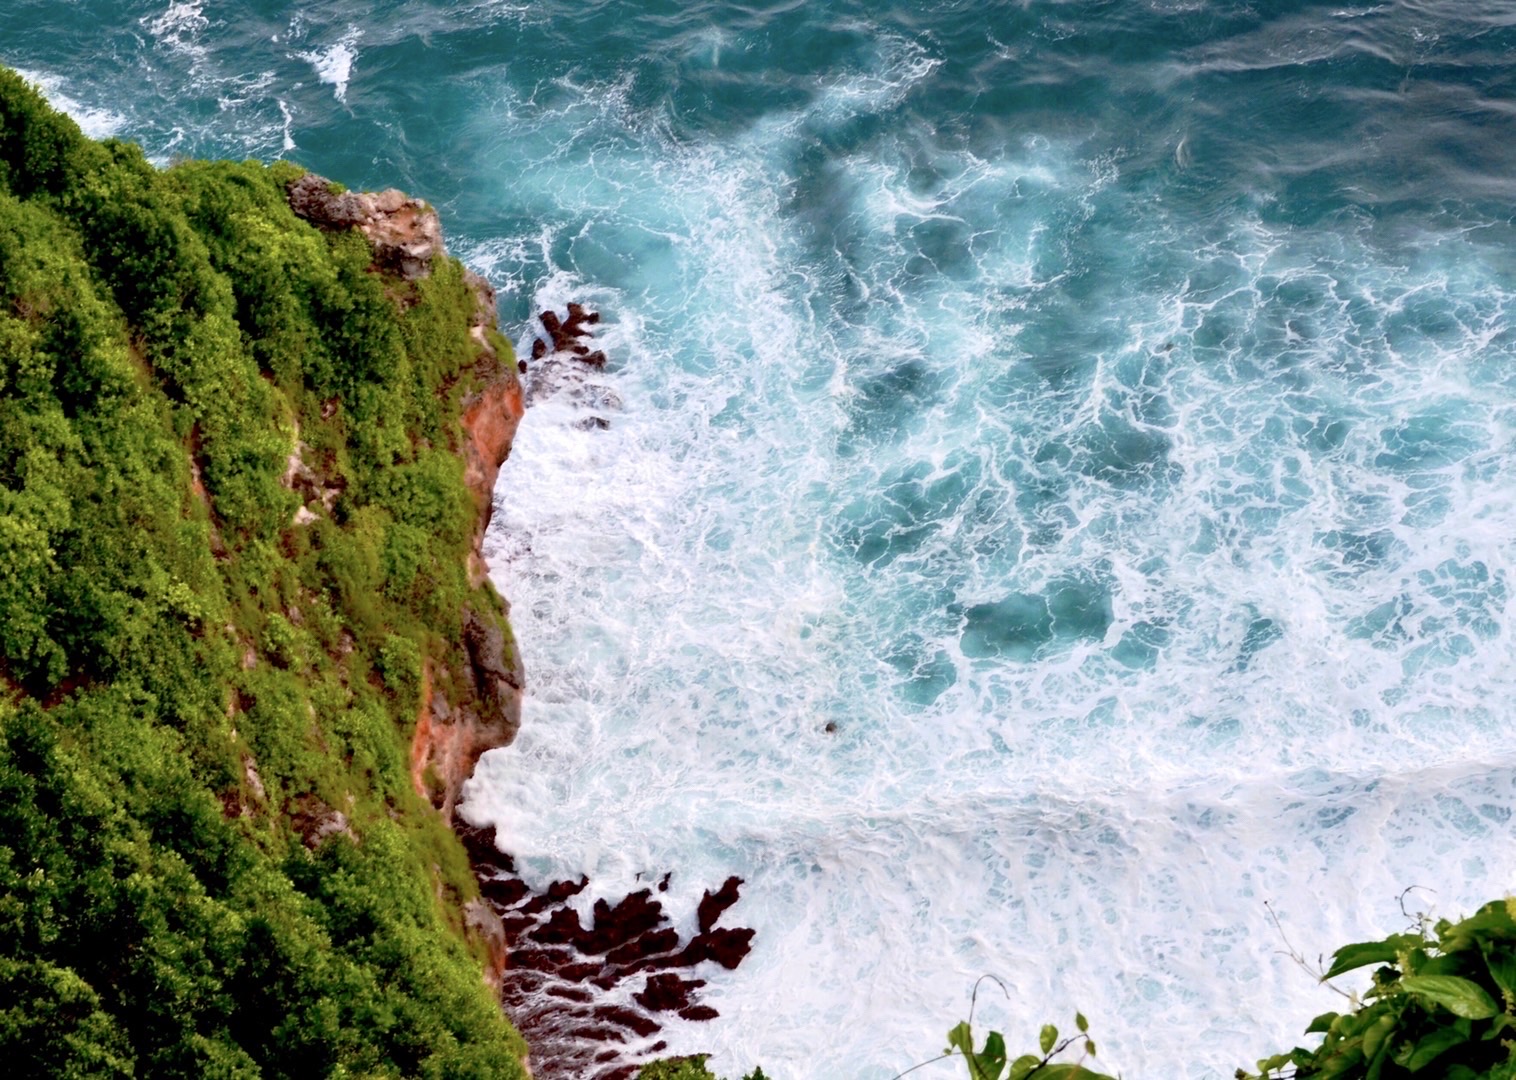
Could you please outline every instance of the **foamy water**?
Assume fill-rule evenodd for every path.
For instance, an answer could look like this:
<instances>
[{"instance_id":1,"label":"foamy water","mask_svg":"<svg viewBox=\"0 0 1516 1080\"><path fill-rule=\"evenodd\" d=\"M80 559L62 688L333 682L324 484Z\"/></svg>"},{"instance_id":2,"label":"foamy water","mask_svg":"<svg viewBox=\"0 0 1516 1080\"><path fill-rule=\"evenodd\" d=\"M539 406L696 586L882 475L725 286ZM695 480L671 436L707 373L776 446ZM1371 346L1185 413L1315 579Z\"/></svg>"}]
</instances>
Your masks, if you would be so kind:
<instances>
[{"instance_id":1,"label":"foamy water","mask_svg":"<svg viewBox=\"0 0 1516 1080\"><path fill-rule=\"evenodd\" d=\"M759 931L739 971L708 973L719 1020L669 1028L673 1052L713 1051L721 1073L882 1080L938 1052L981 973L1004 979L1012 999L981 995L979 1017L1029 1047L1041 1022L1089 1015L1107 1067L1133 1077L1218 1077L1299 1040L1304 1023L1337 1000L1290 960L1267 901L1293 947L1310 957L1405 926L1401 903L1451 917L1514 887L1511 627L1516 349L1509 171L1489 158L1510 128L1477 87L1504 31L1453 11L1320 10L1264 19L1219 7L1206 27L1168 9L968 11L945 3L899 20L842 5L768 15L697 5L676 28L654 13L557 25L552 4L269 15L266 47L221 80L232 135L178 117L193 139L296 155L354 185L407 184L442 205L453 248L502 287L503 312L529 355L529 314L576 299L603 312L599 344L613 359L588 403L540 386L500 481L487 551L526 656L530 685L522 736L484 761L466 802L536 881L590 874L586 906L673 869L671 911L691 912L701 890L735 872L748 881L732 919ZM231 70L229 55L212 49L195 70Z\"/></svg>"}]
</instances>

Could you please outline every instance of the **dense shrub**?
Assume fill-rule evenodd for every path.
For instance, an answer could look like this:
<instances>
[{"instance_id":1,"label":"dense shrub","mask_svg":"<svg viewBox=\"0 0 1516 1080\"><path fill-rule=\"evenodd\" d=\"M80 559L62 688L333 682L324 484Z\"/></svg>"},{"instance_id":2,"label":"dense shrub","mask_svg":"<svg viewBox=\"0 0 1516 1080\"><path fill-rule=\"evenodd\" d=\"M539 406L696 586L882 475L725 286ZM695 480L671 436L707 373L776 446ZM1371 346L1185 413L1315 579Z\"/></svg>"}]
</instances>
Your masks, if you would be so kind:
<instances>
[{"instance_id":1,"label":"dense shrub","mask_svg":"<svg viewBox=\"0 0 1516 1080\"><path fill-rule=\"evenodd\" d=\"M474 519L457 457L456 395L468 386L476 351L468 336L469 294L451 261L420 287L378 276L360 234L323 234L290 213L283 192L295 166L190 162L160 171L128 143L92 143L12 72L0 71L0 1057L15 1076L521 1076L523 1045L487 992L455 905L476 891L458 843L411 788L406 753L425 661L456 647L464 603L492 610L494 597L470 591L464 570ZM313 820L339 824L313 839ZM317 520L294 524L302 503Z\"/></svg>"}]
</instances>

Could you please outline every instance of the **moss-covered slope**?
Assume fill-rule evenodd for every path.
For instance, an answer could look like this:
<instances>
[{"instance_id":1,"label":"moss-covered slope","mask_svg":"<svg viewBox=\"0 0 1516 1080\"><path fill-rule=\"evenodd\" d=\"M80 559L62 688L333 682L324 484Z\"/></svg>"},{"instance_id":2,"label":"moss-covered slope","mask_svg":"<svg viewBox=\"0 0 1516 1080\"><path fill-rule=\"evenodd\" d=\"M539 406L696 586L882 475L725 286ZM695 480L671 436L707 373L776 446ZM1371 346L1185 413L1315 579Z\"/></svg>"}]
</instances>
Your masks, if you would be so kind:
<instances>
[{"instance_id":1,"label":"moss-covered slope","mask_svg":"<svg viewBox=\"0 0 1516 1080\"><path fill-rule=\"evenodd\" d=\"M361 1075L520 1076L523 1046L481 981L482 943L471 943L461 912L475 887L461 848L434 809L413 790L408 749L427 669L459 671L466 621L504 627L499 597L470 583L467 562L479 510L464 484L458 416L482 356L510 357L498 334L469 334L476 300L456 262L441 258L416 282L376 271L368 242L354 229L320 231L290 212L286 194L295 166L189 162L159 171L132 144L91 142L14 74L0 70L0 1057L10 1075L267 1076Z\"/></svg>"}]
</instances>

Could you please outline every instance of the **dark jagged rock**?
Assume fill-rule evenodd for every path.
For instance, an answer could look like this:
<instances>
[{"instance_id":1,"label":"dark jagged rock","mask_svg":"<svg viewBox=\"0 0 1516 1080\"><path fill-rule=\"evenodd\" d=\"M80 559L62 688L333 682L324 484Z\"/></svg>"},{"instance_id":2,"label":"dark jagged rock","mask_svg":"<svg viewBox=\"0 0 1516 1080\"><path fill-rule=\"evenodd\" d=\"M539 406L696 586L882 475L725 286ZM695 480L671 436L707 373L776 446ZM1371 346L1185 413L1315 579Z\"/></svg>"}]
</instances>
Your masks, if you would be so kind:
<instances>
[{"instance_id":1,"label":"dark jagged rock","mask_svg":"<svg viewBox=\"0 0 1516 1080\"><path fill-rule=\"evenodd\" d=\"M678 932L672 928L664 928L643 934L634 940L611 950L606 956L607 964L618 966L628 965L655 955L667 953L677 948L679 943Z\"/></svg>"},{"instance_id":2,"label":"dark jagged rock","mask_svg":"<svg viewBox=\"0 0 1516 1080\"><path fill-rule=\"evenodd\" d=\"M523 914L518 911L508 910L501 913L502 924L506 931L508 939L514 940L518 935L535 926L537 922L536 918L530 915Z\"/></svg>"},{"instance_id":3,"label":"dark jagged rock","mask_svg":"<svg viewBox=\"0 0 1516 1080\"><path fill-rule=\"evenodd\" d=\"M704 980L685 980L674 974L668 973L648 976L644 990L634 995L634 1001L653 1012L666 1011L674 1012L691 1007L691 993L707 984Z\"/></svg>"},{"instance_id":4,"label":"dark jagged rock","mask_svg":"<svg viewBox=\"0 0 1516 1080\"><path fill-rule=\"evenodd\" d=\"M663 907L672 874L657 876L656 884L616 899L598 899L586 918L568 903L588 887L589 878L557 881L535 891L516 875L514 861L496 849L488 832L463 825L460 830L475 865L484 897L496 910L510 942L501 988L501 1002L533 1047L534 1069L540 1080L633 1080L641 1064L668 1049L661 1040L648 1044L669 1016L698 1021L716 1018L717 1011L697 1000L708 982L686 971L708 961L731 970L750 952L753 930L715 926L739 900L742 879L730 876L717 890L705 890L694 917L699 933L684 943Z\"/></svg>"},{"instance_id":5,"label":"dark jagged rock","mask_svg":"<svg viewBox=\"0 0 1516 1080\"><path fill-rule=\"evenodd\" d=\"M548 349L547 342L540 338L535 338L533 344L531 354L532 360L539 360L546 356Z\"/></svg>"},{"instance_id":6,"label":"dark jagged rock","mask_svg":"<svg viewBox=\"0 0 1516 1080\"><path fill-rule=\"evenodd\" d=\"M454 823L454 829L482 880L515 880L516 866L513 858L495 847L493 830L476 826L457 818Z\"/></svg>"},{"instance_id":7,"label":"dark jagged rock","mask_svg":"<svg viewBox=\"0 0 1516 1080\"><path fill-rule=\"evenodd\" d=\"M510 908L528 896L530 891L526 884L518 878L503 878L499 879L485 879L480 882L481 893L499 908Z\"/></svg>"},{"instance_id":8,"label":"dark jagged rock","mask_svg":"<svg viewBox=\"0 0 1516 1080\"><path fill-rule=\"evenodd\" d=\"M743 879L731 875L716 893L706 891L697 908L697 916L700 933L705 934L712 930L722 914L739 900L739 888L743 883Z\"/></svg>"},{"instance_id":9,"label":"dark jagged rock","mask_svg":"<svg viewBox=\"0 0 1516 1080\"><path fill-rule=\"evenodd\" d=\"M603 417L592 415L576 420L574 426L580 430L609 430L611 421Z\"/></svg>"},{"instance_id":10,"label":"dark jagged rock","mask_svg":"<svg viewBox=\"0 0 1516 1080\"><path fill-rule=\"evenodd\" d=\"M696 962L702 959L712 959L728 970L734 970L750 951L754 930L745 928L723 929L718 928L697 936L686 950Z\"/></svg>"},{"instance_id":11,"label":"dark jagged rock","mask_svg":"<svg viewBox=\"0 0 1516 1080\"><path fill-rule=\"evenodd\" d=\"M629 1029L640 1037L645 1037L660 1030L660 1024L648 1016L623 1006L601 1006L593 1012L596 1017Z\"/></svg>"},{"instance_id":12,"label":"dark jagged rock","mask_svg":"<svg viewBox=\"0 0 1516 1080\"><path fill-rule=\"evenodd\" d=\"M539 320L551 344L538 338L544 356L548 351L569 353L582 357L589 355L591 350L577 339L590 335L587 327L599 323L599 313L588 311L580 304L571 301L567 306L567 316L563 318L549 308L539 313ZM534 345L533 359L541 359L537 352L537 345Z\"/></svg>"},{"instance_id":13,"label":"dark jagged rock","mask_svg":"<svg viewBox=\"0 0 1516 1080\"><path fill-rule=\"evenodd\" d=\"M546 895L553 901L561 901L583 892L589 883L588 875L582 875L578 882L566 881L555 881L549 885Z\"/></svg>"},{"instance_id":14,"label":"dark jagged rock","mask_svg":"<svg viewBox=\"0 0 1516 1080\"><path fill-rule=\"evenodd\" d=\"M582 952L592 955L606 953L659 926L666 919L658 902L651 900L651 892L645 889L628 895L613 907L602 899L594 902L594 928L587 934L582 935L577 944Z\"/></svg>"},{"instance_id":15,"label":"dark jagged rock","mask_svg":"<svg viewBox=\"0 0 1516 1080\"><path fill-rule=\"evenodd\" d=\"M511 950L509 956L509 964L512 969L523 969L532 971L547 972L557 971L571 964L574 956L573 952L566 948L544 948L518 947Z\"/></svg>"},{"instance_id":16,"label":"dark jagged rock","mask_svg":"<svg viewBox=\"0 0 1516 1080\"><path fill-rule=\"evenodd\" d=\"M596 350L577 357L580 362L588 366L596 368L603 368L607 361L607 356L602 350Z\"/></svg>"},{"instance_id":17,"label":"dark jagged rock","mask_svg":"<svg viewBox=\"0 0 1516 1080\"><path fill-rule=\"evenodd\" d=\"M548 922L532 932L527 936L533 941L550 945L564 945L577 944L584 935L577 912L566 906L554 911Z\"/></svg>"}]
</instances>

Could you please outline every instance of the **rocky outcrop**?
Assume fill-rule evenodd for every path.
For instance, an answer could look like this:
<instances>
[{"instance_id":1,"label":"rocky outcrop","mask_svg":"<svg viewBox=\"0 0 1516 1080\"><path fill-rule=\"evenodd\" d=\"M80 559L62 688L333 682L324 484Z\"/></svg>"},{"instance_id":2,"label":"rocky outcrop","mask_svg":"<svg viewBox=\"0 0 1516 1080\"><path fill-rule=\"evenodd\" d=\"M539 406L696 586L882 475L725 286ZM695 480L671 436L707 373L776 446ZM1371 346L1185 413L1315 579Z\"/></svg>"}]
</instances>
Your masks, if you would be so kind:
<instances>
[{"instance_id":1,"label":"rocky outcrop","mask_svg":"<svg viewBox=\"0 0 1516 1080\"><path fill-rule=\"evenodd\" d=\"M568 902L588 887L588 879L554 882L538 892L516 875L513 859L497 850L488 831L461 824L457 827L470 853L486 901L497 913L511 943L500 998L532 1046L537 1080L631 1080L643 1061L666 1048L656 1037L670 1017L691 1021L713 1020L719 1013L698 999L708 981L680 973L710 962L734 970L750 950L754 930L715 925L739 899L741 878L729 877L717 891L705 890L696 910L697 931L685 941L664 910L670 875L664 874L655 887L639 889L614 902L598 899L586 920Z\"/></svg>"},{"instance_id":2,"label":"rocky outcrop","mask_svg":"<svg viewBox=\"0 0 1516 1080\"><path fill-rule=\"evenodd\" d=\"M512 743L519 729L524 678L517 653L503 616L466 610L463 623L464 663L459 677L449 677L452 672L427 670L423 681L423 700L411 751L412 780L419 794L428 799L451 821L459 792L484 752Z\"/></svg>"},{"instance_id":3,"label":"rocky outcrop","mask_svg":"<svg viewBox=\"0 0 1516 1080\"><path fill-rule=\"evenodd\" d=\"M499 999L501 993L502 983L508 960L509 943L502 920L489 903L482 899L475 899L464 905L464 925L470 939L482 946L486 954L485 980Z\"/></svg>"},{"instance_id":4,"label":"rocky outcrop","mask_svg":"<svg viewBox=\"0 0 1516 1080\"><path fill-rule=\"evenodd\" d=\"M313 795L306 795L296 800L287 807L287 815L291 824L306 846L314 850L332 837L341 835L356 843L358 838L352 830L346 814L329 806Z\"/></svg>"},{"instance_id":5,"label":"rocky outcrop","mask_svg":"<svg viewBox=\"0 0 1516 1080\"><path fill-rule=\"evenodd\" d=\"M569 302L563 315L552 309L545 309L538 314L539 331L533 338L530 367L522 360L522 371L531 371L527 399L527 405L551 398L560 398L585 412L573 422L578 429L589 431L606 430L613 426L609 414L621 409L621 401L613 389L598 379L606 370L609 358L603 350L590 348L594 343L593 327L600 322L600 314L574 302Z\"/></svg>"},{"instance_id":6,"label":"rocky outcrop","mask_svg":"<svg viewBox=\"0 0 1516 1080\"><path fill-rule=\"evenodd\" d=\"M495 371L478 390L464 401L461 421L465 437L462 449L465 463L465 482L474 498L477 508L474 546L470 561L470 577L477 588L488 574L482 556L481 545L493 508L493 492L500 468L508 457L514 436L525 409L521 384L514 369Z\"/></svg>"},{"instance_id":7,"label":"rocky outcrop","mask_svg":"<svg viewBox=\"0 0 1516 1080\"><path fill-rule=\"evenodd\" d=\"M294 213L319 227L329 229L358 228L370 242L377 266L408 280L429 276L433 258L443 252L440 222L434 209L422 200L409 197L395 188L379 192L356 193L336 190L337 186L323 177L308 173L288 185L288 202Z\"/></svg>"}]
</instances>

